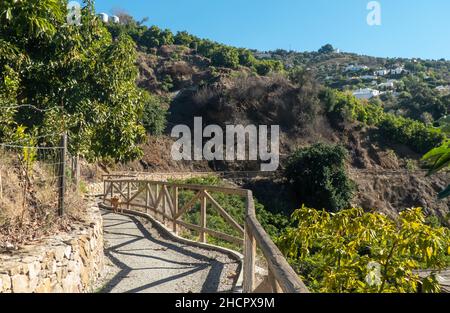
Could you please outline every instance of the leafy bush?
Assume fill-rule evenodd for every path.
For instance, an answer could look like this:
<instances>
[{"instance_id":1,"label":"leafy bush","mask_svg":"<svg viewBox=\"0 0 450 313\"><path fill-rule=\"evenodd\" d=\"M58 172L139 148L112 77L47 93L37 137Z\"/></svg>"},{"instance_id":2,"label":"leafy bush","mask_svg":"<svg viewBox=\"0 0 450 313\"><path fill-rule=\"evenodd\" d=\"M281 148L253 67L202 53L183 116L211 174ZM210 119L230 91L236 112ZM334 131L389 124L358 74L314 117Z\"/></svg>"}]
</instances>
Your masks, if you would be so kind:
<instances>
[{"instance_id":1,"label":"leafy bush","mask_svg":"<svg viewBox=\"0 0 450 313\"><path fill-rule=\"evenodd\" d=\"M165 75L161 83L161 89L165 91L165 92L169 92L170 91L174 88L173 79L170 75Z\"/></svg>"},{"instance_id":2,"label":"leafy bush","mask_svg":"<svg viewBox=\"0 0 450 313\"><path fill-rule=\"evenodd\" d=\"M252 52L246 49L242 49L239 53L239 64L246 67L253 68L257 62L257 61Z\"/></svg>"},{"instance_id":3,"label":"leafy bush","mask_svg":"<svg viewBox=\"0 0 450 313\"><path fill-rule=\"evenodd\" d=\"M259 75L263 76L267 75L272 72L279 72L283 70L284 68L283 64L281 61L271 60L261 60L263 61L258 61L255 66L256 70Z\"/></svg>"},{"instance_id":4,"label":"leafy bush","mask_svg":"<svg viewBox=\"0 0 450 313\"><path fill-rule=\"evenodd\" d=\"M170 30L166 29L167 30L162 30L156 26L152 26L145 31L140 38L139 43L144 46L150 48L156 48L160 47L164 45L170 45L174 43L175 39L173 34Z\"/></svg>"},{"instance_id":5,"label":"leafy bush","mask_svg":"<svg viewBox=\"0 0 450 313\"><path fill-rule=\"evenodd\" d=\"M342 146L319 143L310 147L299 149L290 157L285 171L285 175L298 196L306 205L336 211L350 207L350 202L353 196L355 185L347 176L345 165L345 161L347 157L347 152Z\"/></svg>"},{"instance_id":6,"label":"leafy bush","mask_svg":"<svg viewBox=\"0 0 450 313\"><path fill-rule=\"evenodd\" d=\"M144 105L142 121L143 125L148 133L155 135L160 135L164 132L167 122L167 111L164 105L163 98L153 95L151 95L145 91L143 99Z\"/></svg>"},{"instance_id":7,"label":"leafy bush","mask_svg":"<svg viewBox=\"0 0 450 313\"><path fill-rule=\"evenodd\" d=\"M323 46L317 51L321 54L326 54L334 52L334 48L331 44L327 44Z\"/></svg>"},{"instance_id":8,"label":"leafy bush","mask_svg":"<svg viewBox=\"0 0 450 313\"><path fill-rule=\"evenodd\" d=\"M439 129L427 125L421 122L384 112L383 108L379 105L358 100L350 94L327 89L321 93L321 98L325 103L328 113L329 118L332 123L347 122L356 120L366 125L378 127L382 137L403 144L407 145L418 153L424 153L435 147L440 145L446 138L445 134Z\"/></svg>"},{"instance_id":9,"label":"leafy bush","mask_svg":"<svg viewBox=\"0 0 450 313\"><path fill-rule=\"evenodd\" d=\"M177 45L181 45L189 47L194 41L195 39L195 37L191 35L187 32L186 31L182 31L177 33L174 38L174 43Z\"/></svg>"},{"instance_id":10,"label":"leafy bush","mask_svg":"<svg viewBox=\"0 0 450 313\"><path fill-rule=\"evenodd\" d=\"M421 209L410 209L401 213L398 222L380 213L366 213L361 209L344 210L334 214L304 207L293 214L292 219L297 226L286 229L285 233L279 238L278 243L282 250L288 257L312 291L340 293L372 292L376 293L389 292L417 292L419 289L424 292L440 292L440 288L434 272L424 279L420 280L417 270L422 269L438 270L446 267L447 259L450 252L450 233L448 228L428 226Z\"/></svg>"},{"instance_id":11,"label":"leafy bush","mask_svg":"<svg viewBox=\"0 0 450 313\"><path fill-rule=\"evenodd\" d=\"M216 49L213 53L211 59L213 66L232 68L237 68L239 64L239 54L237 50L237 49L232 48L223 46Z\"/></svg>"},{"instance_id":12,"label":"leafy bush","mask_svg":"<svg viewBox=\"0 0 450 313\"><path fill-rule=\"evenodd\" d=\"M399 143L405 144L409 146L418 153L424 153L429 150L440 145L445 140L445 136L441 131L441 130L426 126L424 123L417 121L401 117L398 117L391 114L386 114L378 126L382 135Z\"/></svg>"}]
</instances>

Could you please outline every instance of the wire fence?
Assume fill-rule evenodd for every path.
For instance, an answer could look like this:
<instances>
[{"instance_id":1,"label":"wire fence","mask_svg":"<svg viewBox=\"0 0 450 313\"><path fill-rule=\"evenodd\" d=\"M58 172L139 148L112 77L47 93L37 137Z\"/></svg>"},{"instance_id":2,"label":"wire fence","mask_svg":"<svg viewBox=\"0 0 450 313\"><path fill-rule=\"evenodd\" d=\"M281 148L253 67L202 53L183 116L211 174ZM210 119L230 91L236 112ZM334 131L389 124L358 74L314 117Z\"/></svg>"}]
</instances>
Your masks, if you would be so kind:
<instances>
[{"instance_id":1,"label":"wire fence","mask_svg":"<svg viewBox=\"0 0 450 313\"><path fill-rule=\"evenodd\" d=\"M0 143L0 210L14 210L22 215L26 214L35 215L45 215L53 213L63 216L65 209L66 191L77 189L79 172L78 163L75 158L68 154L66 149L67 141L65 134L60 134L61 141L59 146L26 146L23 141L19 141L11 143Z\"/></svg>"}]
</instances>

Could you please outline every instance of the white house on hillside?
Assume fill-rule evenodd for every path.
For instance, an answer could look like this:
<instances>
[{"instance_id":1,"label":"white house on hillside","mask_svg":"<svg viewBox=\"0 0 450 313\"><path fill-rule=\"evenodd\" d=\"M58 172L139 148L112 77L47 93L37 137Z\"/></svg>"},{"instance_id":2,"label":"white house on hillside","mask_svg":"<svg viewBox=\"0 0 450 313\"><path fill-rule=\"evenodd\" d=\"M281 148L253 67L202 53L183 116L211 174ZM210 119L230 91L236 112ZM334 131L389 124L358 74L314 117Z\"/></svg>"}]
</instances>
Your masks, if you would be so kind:
<instances>
[{"instance_id":1,"label":"white house on hillside","mask_svg":"<svg viewBox=\"0 0 450 313\"><path fill-rule=\"evenodd\" d=\"M107 23L111 22L112 23L116 23L116 24L120 23L120 18L118 16L114 15L110 17L105 13L99 13L98 16L102 21L102 22Z\"/></svg>"},{"instance_id":2,"label":"white house on hillside","mask_svg":"<svg viewBox=\"0 0 450 313\"><path fill-rule=\"evenodd\" d=\"M120 18L117 16L115 15L110 18L112 18L112 22L117 24L120 23Z\"/></svg>"},{"instance_id":3,"label":"white house on hillside","mask_svg":"<svg viewBox=\"0 0 450 313\"><path fill-rule=\"evenodd\" d=\"M374 75L379 76L387 76L385 75L389 74L389 70L385 69L381 69L376 71L375 70Z\"/></svg>"},{"instance_id":4,"label":"white house on hillside","mask_svg":"<svg viewBox=\"0 0 450 313\"><path fill-rule=\"evenodd\" d=\"M379 84L379 87L389 89L394 89L395 85L397 81L398 80L388 80L387 82Z\"/></svg>"},{"instance_id":5,"label":"white house on hillside","mask_svg":"<svg viewBox=\"0 0 450 313\"><path fill-rule=\"evenodd\" d=\"M270 59L272 58L272 54L263 52L258 52L254 53L254 56L259 59Z\"/></svg>"},{"instance_id":6,"label":"white house on hillside","mask_svg":"<svg viewBox=\"0 0 450 313\"><path fill-rule=\"evenodd\" d=\"M108 14L104 13L99 13L98 15L101 20L105 23L108 23L109 19L109 18Z\"/></svg>"},{"instance_id":7,"label":"white house on hillside","mask_svg":"<svg viewBox=\"0 0 450 313\"><path fill-rule=\"evenodd\" d=\"M354 96L358 99L372 99L370 98L376 97L380 95L380 91L374 89L368 88L364 89L359 89L353 92L353 96Z\"/></svg>"},{"instance_id":8,"label":"white house on hillside","mask_svg":"<svg viewBox=\"0 0 450 313\"><path fill-rule=\"evenodd\" d=\"M377 79L377 77L372 75L364 75L360 77L361 79L366 80L373 80Z\"/></svg>"},{"instance_id":9,"label":"white house on hillside","mask_svg":"<svg viewBox=\"0 0 450 313\"><path fill-rule=\"evenodd\" d=\"M404 68L405 67L398 67L394 69L391 69L390 71L391 75L400 75L405 72L406 72Z\"/></svg>"},{"instance_id":10,"label":"white house on hillside","mask_svg":"<svg viewBox=\"0 0 450 313\"><path fill-rule=\"evenodd\" d=\"M363 70L368 70L369 68L368 66L362 65L364 66L355 65L351 64L353 65L348 65L344 70L344 72L357 72Z\"/></svg>"}]
</instances>

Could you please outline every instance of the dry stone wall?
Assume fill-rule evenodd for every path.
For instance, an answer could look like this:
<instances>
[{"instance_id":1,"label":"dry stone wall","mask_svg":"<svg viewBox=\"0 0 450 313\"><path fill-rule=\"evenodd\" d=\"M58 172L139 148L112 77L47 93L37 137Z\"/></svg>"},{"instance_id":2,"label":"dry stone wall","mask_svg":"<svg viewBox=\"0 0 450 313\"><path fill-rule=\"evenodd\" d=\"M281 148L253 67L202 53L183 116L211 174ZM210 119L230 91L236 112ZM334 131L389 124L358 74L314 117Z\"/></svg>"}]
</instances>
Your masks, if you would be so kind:
<instances>
[{"instance_id":1,"label":"dry stone wall","mask_svg":"<svg viewBox=\"0 0 450 313\"><path fill-rule=\"evenodd\" d=\"M59 235L46 239L35 245L26 247L19 252L12 255L0 254L0 293L69 293L92 292L96 281L103 271L104 263L103 238L103 221L100 211L96 206L88 209L87 222L76 226L78 229L68 234Z\"/></svg>"}]
</instances>

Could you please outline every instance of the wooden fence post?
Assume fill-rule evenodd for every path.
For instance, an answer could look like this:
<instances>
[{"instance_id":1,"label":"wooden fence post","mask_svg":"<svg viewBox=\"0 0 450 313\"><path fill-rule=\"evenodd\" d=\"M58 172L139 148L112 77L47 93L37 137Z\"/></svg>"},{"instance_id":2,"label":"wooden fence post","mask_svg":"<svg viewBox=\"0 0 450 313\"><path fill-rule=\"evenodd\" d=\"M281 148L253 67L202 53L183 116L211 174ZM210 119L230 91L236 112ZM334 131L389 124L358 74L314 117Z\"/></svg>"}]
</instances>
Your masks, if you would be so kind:
<instances>
[{"instance_id":1,"label":"wooden fence post","mask_svg":"<svg viewBox=\"0 0 450 313\"><path fill-rule=\"evenodd\" d=\"M272 270L269 267L268 280L273 293L282 293L282 290L274 275Z\"/></svg>"},{"instance_id":2,"label":"wooden fence post","mask_svg":"<svg viewBox=\"0 0 450 313\"><path fill-rule=\"evenodd\" d=\"M103 180L103 186L104 184L103 188L104 186L103 193L103 203L107 204L106 203L106 194L107 190L106 187L107 183L106 185L106 180Z\"/></svg>"},{"instance_id":3,"label":"wooden fence post","mask_svg":"<svg viewBox=\"0 0 450 313\"><path fill-rule=\"evenodd\" d=\"M131 187L131 184L128 180L127 187L127 208L129 211L130 207L131 191L130 189Z\"/></svg>"},{"instance_id":4,"label":"wooden fence post","mask_svg":"<svg viewBox=\"0 0 450 313\"><path fill-rule=\"evenodd\" d=\"M146 182L144 183L146 187L145 188L145 206L146 214L148 214L149 210L149 195L150 191L149 190L150 186L149 186L148 182Z\"/></svg>"},{"instance_id":5,"label":"wooden fence post","mask_svg":"<svg viewBox=\"0 0 450 313\"><path fill-rule=\"evenodd\" d=\"M256 241L249 229L246 222L245 226L244 252L244 270L243 293L252 293L255 288L255 272L256 250Z\"/></svg>"},{"instance_id":6,"label":"wooden fence post","mask_svg":"<svg viewBox=\"0 0 450 313\"><path fill-rule=\"evenodd\" d=\"M79 190L80 174L79 158L78 154L72 157L71 167L73 182L74 183L76 192L80 191Z\"/></svg>"},{"instance_id":7,"label":"wooden fence post","mask_svg":"<svg viewBox=\"0 0 450 313\"><path fill-rule=\"evenodd\" d=\"M165 191L165 187L163 184L160 192L162 193L162 221L165 226L167 226L167 220L165 216L167 209L167 203Z\"/></svg>"},{"instance_id":8,"label":"wooden fence post","mask_svg":"<svg viewBox=\"0 0 450 313\"><path fill-rule=\"evenodd\" d=\"M156 201L158 206L156 207L155 208L155 218L158 220L160 214L159 209L159 205L160 206L158 202L160 190L159 184L156 184L156 194L155 196L157 200Z\"/></svg>"},{"instance_id":9,"label":"wooden fence post","mask_svg":"<svg viewBox=\"0 0 450 313\"><path fill-rule=\"evenodd\" d=\"M206 199L207 201L204 191L202 191L201 202L201 212L200 221L202 230L200 233L200 241L203 243L207 242L206 241L206 234L204 230L206 228L207 224L207 216L206 212L207 204Z\"/></svg>"},{"instance_id":10,"label":"wooden fence post","mask_svg":"<svg viewBox=\"0 0 450 313\"><path fill-rule=\"evenodd\" d=\"M178 228L177 221L175 217L178 214L179 210L179 203L178 205L179 199L179 192L178 187L174 187L174 208L173 225L173 232L176 234L178 234Z\"/></svg>"}]
</instances>

